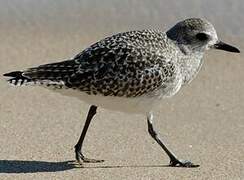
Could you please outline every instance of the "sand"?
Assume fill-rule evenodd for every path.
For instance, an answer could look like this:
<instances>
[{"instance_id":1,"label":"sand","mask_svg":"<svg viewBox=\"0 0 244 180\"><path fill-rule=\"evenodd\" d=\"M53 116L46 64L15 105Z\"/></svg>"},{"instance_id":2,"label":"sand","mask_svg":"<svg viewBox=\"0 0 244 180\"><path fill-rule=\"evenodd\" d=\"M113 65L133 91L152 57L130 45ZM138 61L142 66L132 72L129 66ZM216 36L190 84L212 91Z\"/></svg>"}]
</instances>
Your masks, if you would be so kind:
<instances>
[{"instance_id":1,"label":"sand","mask_svg":"<svg viewBox=\"0 0 244 180\"><path fill-rule=\"evenodd\" d=\"M78 167L73 164L74 156L74 146L79 137L89 105L42 88L15 88L8 85L2 76L0 83L0 179L117 179L225 179L240 180L244 179L244 80L244 58L243 54L233 54L220 51L209 51L205 58L205 64L197 77L190 85L185 87L172 99L165 100L155 108L155 125L161 136L171 149L179 158L188 159L201 166L193 169L167 167L169 159L147 133L146 117L138 115L129 115L100 108L89 129L84 145L84 152L88 157L104 159L105 163L97 164L86 164L82 167ZM159 3L149 5L145 0L139 3L138 9L129 11L138 4L134 3L130 6L125 2L126 9L116 7L124 3L114 1L112 7L95 5L95 1L87 2L70 1L70 4L64 1L56 2L41 1L39 5L34 1L27 0L20 4L16 1L0 1L0 74L10 71L61 60L71 57L97 40L117 32L136 28L168 26L183 16L207 16L215 23L222 39L238 46L241 50L244 49L244 42L241 35L243 31L240 14L244 3L235 1L229 9L227 18L222 18L229 3L223 3L215 15L211 8L216 4L210 4L208 10L206 3L203 8L200 2L193 4L194 8L185 14L181 11L175 14L164 16L160 8L168 9ZM177 9L177 4L168 2L168 7ZM236 19L229 23L229 20L236 15ZM69 12L73 9L75 13ZM210 13L209 17L206 12Z\"/></svg>"}]
</instances>

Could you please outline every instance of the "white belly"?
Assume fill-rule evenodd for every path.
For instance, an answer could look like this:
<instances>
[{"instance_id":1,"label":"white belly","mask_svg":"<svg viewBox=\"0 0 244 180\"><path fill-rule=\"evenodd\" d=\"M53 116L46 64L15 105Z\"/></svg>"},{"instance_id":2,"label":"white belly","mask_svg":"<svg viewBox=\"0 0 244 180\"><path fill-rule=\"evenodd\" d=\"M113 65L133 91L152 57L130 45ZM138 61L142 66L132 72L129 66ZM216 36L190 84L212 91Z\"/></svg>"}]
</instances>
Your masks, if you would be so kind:
<instances>
[{"instance_id":1,"label":"white belly","mask_svg":"<svg viewBox=\"0 0 244 180\"><path fill-rule=\"evenodd\" d=\"M172 96L179 91L182 81L181 76L178 76L173 83L169 84L167 84L167 88L162 89L160 88L143 96L137 97L128 97L130 98L124 97L105 96L99 95L89 95L84 92L78 91L80 90L68 89L55 89L55 92L61 93L63 95L76 98L91 105L95 105L106 109L112 110L129 113L142 114L146 114L153 110L154 104L158 104L160 100L164 99L162 98L167 98Z\"/></svg>"},{"instance_id":2,"label":"white belly","mask_svg":"<svg viewBox=\"0 0 244 180\"><path fill-rule=\"evenodd\" d=\"M89 95L80 91L71 89L56 89L55 92L59 92L63 95L76 98L91 105L96 105L96 106L111 110L129 113L141 114L145 114L151 111L153 107L153 104L157 101L159 101L159 97L153 96L155 97L142 96L144 97L133 97L129 98L123 97L103 96L99 95Z\"/></svg>"}]
</instances>

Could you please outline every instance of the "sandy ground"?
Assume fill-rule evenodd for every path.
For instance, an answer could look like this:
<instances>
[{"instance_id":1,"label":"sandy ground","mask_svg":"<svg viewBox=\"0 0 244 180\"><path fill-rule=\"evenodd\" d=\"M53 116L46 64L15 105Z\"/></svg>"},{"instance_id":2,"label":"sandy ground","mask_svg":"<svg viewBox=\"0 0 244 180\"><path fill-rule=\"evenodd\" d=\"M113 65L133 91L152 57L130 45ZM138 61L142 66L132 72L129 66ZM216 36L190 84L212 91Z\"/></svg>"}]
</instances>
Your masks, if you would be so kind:
<instances>
[{"instance_id":1,"label":"sandy ground","mask_svg":"<svg viewBox=\"0 0 244 180\"><path fill-rule=\"evenodd\" d=\"M243 76L244 58L243 54L231 54L219 51L210 51L205 58L205 63L198 77L188 86L183 88L174 98L163 101L155 110L155 125L161 136L169 146L180 158L192 160L195 164L200 164L200 168L188 169L167 167L169 161L166 155L147 133L146 117L138 115L130 115L99 109L98 113L92 122L84 146L84 152L88 157L104 159L105 163L97 164L86 164L82 167L74 166L74 146L80 134L89 105L83 103L75 99L68 98L42 88L12 88L1 77L0 82L0 165L0 179L109 179L221 179L244 180L244 87ZM15 19L10 22L0 20L5 23L0 29L0 74L13 70L21 69L49 62L53 62L71 57L93 42L111 33L105 28L92 35L90 31L85 34L83 30L63 29L59 31L53 26L43 26L36 22L26 21L24 12L16 10ZM244 42L232 36L222 37L242 50ZM46 24L41 19L40 23ZM119 31L116 27L113 31Z\"/></svg>"}]
</instances>

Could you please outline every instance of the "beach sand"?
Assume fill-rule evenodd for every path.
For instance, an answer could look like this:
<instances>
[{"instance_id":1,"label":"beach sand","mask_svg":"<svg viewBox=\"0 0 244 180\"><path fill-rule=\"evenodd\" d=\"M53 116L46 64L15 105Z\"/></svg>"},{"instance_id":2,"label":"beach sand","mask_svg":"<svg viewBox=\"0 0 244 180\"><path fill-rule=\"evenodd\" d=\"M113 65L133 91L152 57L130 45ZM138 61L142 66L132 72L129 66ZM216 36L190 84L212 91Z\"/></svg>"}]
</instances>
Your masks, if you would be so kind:
<instances>
[{"instance_id":1,"label":"beach sand","mask_svg":"<svg viewBox=\"0 0 244 180\"><path fill-rule=\"evenodd\" d=\"M8 85L2 76L0 83L0 179L117 179L221 179L244 180L244 106L244 54L235 54L219 51L210 51L206 54L204 66L195 80L189 85L185 87L173 98L165 100L155 108L155 126L163 139L170 148L179 158L188 159L201 166L193 169L167 167L169 160L167 156L148 134L147 130L146 117L139 115L131 115L100 109L92 122L84 144L84 153L89 157L93 158L104 159L105 163L95 164L86 164L82 167L73 166L74 154L74 146L78 139L85 120L89 105L75 99L69 98L43 88L33 87L14 88ZM15 70L23 69L41 64L58 61L70 58L94 42L114 33L133 29L156 28L166 29L182 18L194 16L205 17L215 24L220 37L225 41L237 46L242 52L244 48L242 16L244 5L243 1L236 1L231 4L223 3L219 7L217 2L206 1L204 4L197 1L186 1L186 5L174 3L170 1L151 3L145 0L129 4L130 1L105 1L101 4L97 1L41 1L8 1L0 0L0 74ZM189 6L193 7L184 13ZM218 11L214 12L214 6Z\"/></svg>"}]
</instances>

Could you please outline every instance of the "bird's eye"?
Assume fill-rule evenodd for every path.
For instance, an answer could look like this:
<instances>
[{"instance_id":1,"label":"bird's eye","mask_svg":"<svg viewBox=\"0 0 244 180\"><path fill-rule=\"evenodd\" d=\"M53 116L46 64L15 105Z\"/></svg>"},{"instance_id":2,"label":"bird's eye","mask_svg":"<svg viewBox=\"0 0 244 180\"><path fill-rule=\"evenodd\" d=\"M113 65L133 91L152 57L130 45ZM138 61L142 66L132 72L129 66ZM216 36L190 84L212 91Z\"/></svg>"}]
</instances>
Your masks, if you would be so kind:
<instances>
[{"instance_id":1,"label":"bird's eye","mask_svg":"<svg viewBox=\"0 0 244 180\"><path fill-rule=\"evenodd\" d=\"M196 33L196 38L201 41L204 41L208 39L208 35L204 33L198 33L197 35Z\"/></svg>"}]
</instances>

